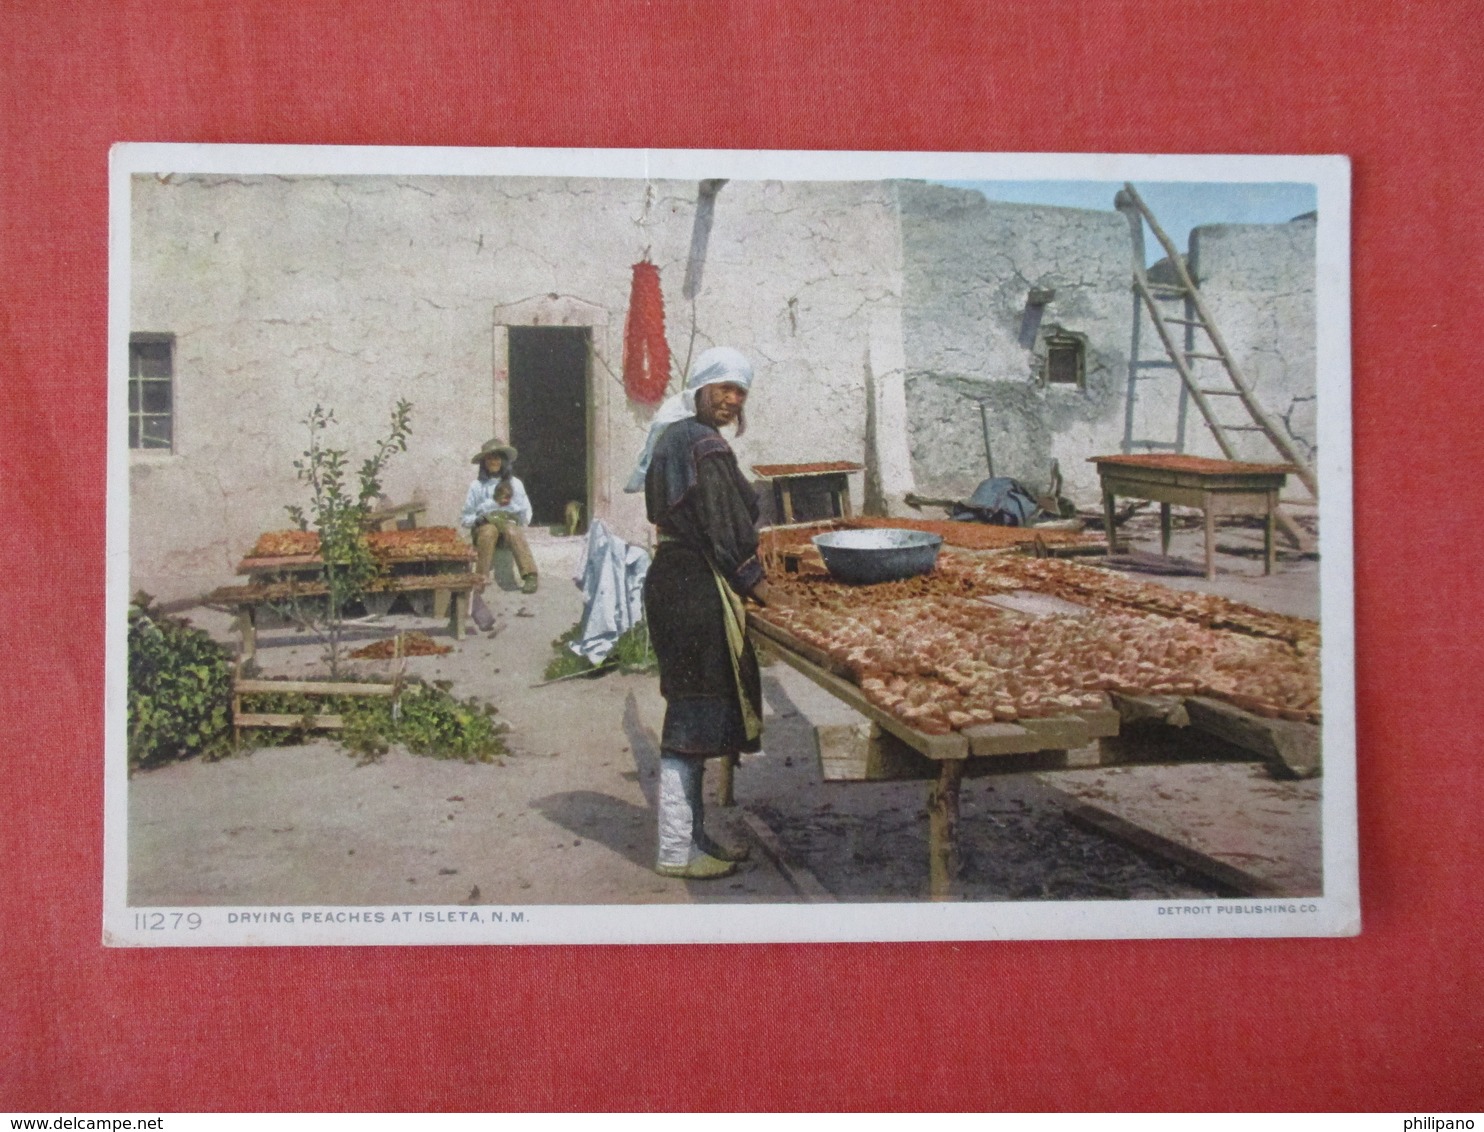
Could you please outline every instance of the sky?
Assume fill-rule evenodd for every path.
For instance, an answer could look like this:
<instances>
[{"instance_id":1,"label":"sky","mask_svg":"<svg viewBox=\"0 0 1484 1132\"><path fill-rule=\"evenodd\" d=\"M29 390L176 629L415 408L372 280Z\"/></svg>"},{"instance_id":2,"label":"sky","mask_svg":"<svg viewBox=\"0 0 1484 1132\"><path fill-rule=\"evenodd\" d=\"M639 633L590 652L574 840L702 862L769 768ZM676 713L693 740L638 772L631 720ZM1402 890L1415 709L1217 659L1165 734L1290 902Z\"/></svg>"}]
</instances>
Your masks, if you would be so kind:
<instances>
[{"instance_id":1,"label":"sky","mask_svg":"<svg viewBox=\"0 0 1484 1132\"><path fill-rule=\"evenodd\" d=\"M1162 227L1183 252L1189 251L1189 233L1194 226L1224 223L1282 223L1318 208L1315 185L1294 183L1140 182L1134 186ZM1098 181L944 181L946 185L979 190L990 200L1114 211L1113 200L1123 183ZM1161 245L1146 231L1146 261L1151 265L1165 256Z\"/></svg>"}]
</instances>

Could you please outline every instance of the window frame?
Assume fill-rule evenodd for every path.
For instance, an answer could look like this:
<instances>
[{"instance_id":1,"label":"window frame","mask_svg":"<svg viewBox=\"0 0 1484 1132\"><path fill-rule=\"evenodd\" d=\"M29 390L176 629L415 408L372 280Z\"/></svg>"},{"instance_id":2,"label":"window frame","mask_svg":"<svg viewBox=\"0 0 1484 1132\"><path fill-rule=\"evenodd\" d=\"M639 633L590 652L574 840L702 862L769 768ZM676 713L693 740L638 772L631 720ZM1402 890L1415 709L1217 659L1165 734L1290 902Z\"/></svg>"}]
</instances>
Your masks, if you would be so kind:
<instances>
[{"instance_id":1,"label":"window frame","mask_svg":"<svg viewBox=\"0 0 1484 1132\"><path fill-rule=\"evenodd\" d=\"M127 417L126 432L129 452L147 455L172 455L176 450L175 353L176 336L172 333L150 332L133 332L129 337L126 407ZM142 373L142 354L135 349L141 346L165 346L165 375ZM167 408L163 411L145 409L145 385L165 386ZM168 443L144 443L146 422L162 420L167 423Z\"/></svg>"},{"instance_id":2,"label":"window frame","mask_svg":"<svg viewBox=\"0 0 1484 1132\"><path fill-rule=\"evenodd\" d=\"M1041 384L1047 388L1073 388L1081 390L1086 389L1086 372L1087 342L1084 336L1058 328L1053 328L1045 334L1043 340L1044 352L1041 363ZM1052 378L1054 355L1063 351L1073 351L1076 376L1071 380L1057 379Z\"/></svg>"}]
</instances>

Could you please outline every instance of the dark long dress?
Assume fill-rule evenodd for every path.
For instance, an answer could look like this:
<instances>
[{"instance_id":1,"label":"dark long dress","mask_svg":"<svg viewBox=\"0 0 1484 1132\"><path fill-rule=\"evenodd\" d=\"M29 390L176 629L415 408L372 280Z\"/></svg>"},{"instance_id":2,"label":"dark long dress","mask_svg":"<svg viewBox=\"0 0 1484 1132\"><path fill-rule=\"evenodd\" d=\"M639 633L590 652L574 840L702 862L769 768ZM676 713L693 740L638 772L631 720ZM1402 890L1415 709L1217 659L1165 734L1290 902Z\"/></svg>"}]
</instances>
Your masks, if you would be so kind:
<instances>
[{"instance_id":1,"label":"dark long dress","mask_svg":"<svg viewBox=\"0 0 1484 1132\"><path fill-rule=\"evenodd\" d=\"M660 533L660 543L644 585L646 617L660 669L661 692L668 703L660 746L669 754L715 756L759 749L759 739L748 737L739 696L745 696L757 720L761 718L762 702L759 669L749 642L735 666L726 632L725 611L711 566L737 594L746 595L764 578L757 556L757 503L754 491L742 475L729 445L715 429L691 418L670 425L658 440L646 478L646 511Z\"/></svg>"}]
</instances>

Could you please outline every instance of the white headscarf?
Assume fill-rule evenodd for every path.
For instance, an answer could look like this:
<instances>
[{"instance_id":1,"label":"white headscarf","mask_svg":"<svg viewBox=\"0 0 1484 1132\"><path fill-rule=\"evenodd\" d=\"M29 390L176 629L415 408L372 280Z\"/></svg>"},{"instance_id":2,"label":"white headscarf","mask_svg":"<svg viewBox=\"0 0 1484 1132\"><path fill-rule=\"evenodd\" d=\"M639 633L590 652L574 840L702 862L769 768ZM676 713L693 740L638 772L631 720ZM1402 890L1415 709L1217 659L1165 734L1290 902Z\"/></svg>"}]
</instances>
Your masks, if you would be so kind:
<instances>
[{"instance_id":1,"label":"white headscarf","mask_svg":"<svg viewBox=\"0 0 1484 1132\"><path fill-rule=\"evenodd\" d=\"M627 494L643 491L647 471L659 436L671 424L696 416L696 393L703 386L720 383L730 383L749 391L753 378L753 370L747 358L738 350L728 347L714 347L702 353L696 361L684 388L663 403L652 418L645 447L624 490Z\"/></svg>"}]
</instances>

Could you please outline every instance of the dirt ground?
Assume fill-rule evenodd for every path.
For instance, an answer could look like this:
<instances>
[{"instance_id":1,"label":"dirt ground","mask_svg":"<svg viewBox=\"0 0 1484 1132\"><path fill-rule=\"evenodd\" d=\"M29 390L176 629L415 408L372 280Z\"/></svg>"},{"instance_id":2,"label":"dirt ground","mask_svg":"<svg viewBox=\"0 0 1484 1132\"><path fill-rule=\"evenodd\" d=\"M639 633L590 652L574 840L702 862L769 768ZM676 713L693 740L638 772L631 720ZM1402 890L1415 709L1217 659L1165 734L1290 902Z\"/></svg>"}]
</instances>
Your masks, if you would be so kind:
<instances>
[{"instance_id":1,"label":"dirt ground","mask_svg":"<svg viewBox=\"0 0 1484 1132\"><path fill-rule=\"evenodd\" d=\"M571 579L583 541L534 531L531 542L543 575L539 593L523 597L505 569L485 597L498 619L495 633L472 633L447 656L412 658L409 671L452 682L455 694L489 699L508 723L511 755L498 764L465 764L393 752L366 766L329 740L253 751L215 762L190 761L134 775L129 784L129 904L136 906L233 905L562 904L917 900L928 896L926 783L822 783L812 741L812 724L840 707L807 680L781 663L765 668L765 748L738 769L735 807L715 806L709 771L707 825L720 839L753 845L752 857L729 879L702 883L661 878L654 873L654 793L663 705L654 676L612 674L539 686L552 640L578 620L582 596ZM1220 896L1218 884L1065 820L1063 795L1032 775L966 781L962 794L960 898L968 900L1159 899ZM1260 530L1222 528L1218 578L1160 578L1169 585L1215 592L1286 613L1317 616L1317 563L1284 554L1273 577L1261 575ZM261 632L258 659L269 676L302 676L322 670L322 649L288 628ZM362 627L367 641L413 626L451 644L445 625L399 613ZM226 616L199 608L186 615L224 641L234 641ZM1159 550L1153 519L1140 516L1129 529L1139 550ZM1200 562L1200 532L1177 531L1172 553ZM365 673L386 673L392 662L357 662Z\"/></svg>"}]
</instances>

